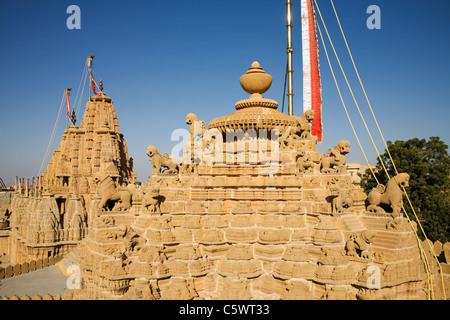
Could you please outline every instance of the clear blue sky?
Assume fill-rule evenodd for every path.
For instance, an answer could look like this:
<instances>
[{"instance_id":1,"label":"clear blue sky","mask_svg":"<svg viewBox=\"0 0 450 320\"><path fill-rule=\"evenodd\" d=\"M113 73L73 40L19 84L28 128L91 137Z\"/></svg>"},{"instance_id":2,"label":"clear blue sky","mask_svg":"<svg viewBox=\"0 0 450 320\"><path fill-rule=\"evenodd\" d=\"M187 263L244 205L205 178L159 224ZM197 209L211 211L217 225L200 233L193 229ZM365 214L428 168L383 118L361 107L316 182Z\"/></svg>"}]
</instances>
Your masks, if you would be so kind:
<instances>
[{"instance_id":1,"label":"clear blue sky","mask_svg":"<svg viewBox=\"0 0 450 320\"><path fill-rule=\"evenodd\" d=\"M37 174L47 147L65 87L72 87L75 97L87 55L94 54L94 75L97 81L102 78L106 92L113 100L119 119L120 130L125 136L140 181L146 181L152 169L145 152L149 144L155 145L160 152L170 152L179 141L171 141L171 133L178 128L185 128L185 114L193 112L208 124L213 118L234 112L234 103L249 96L240 88L239 79L254 60L258 60L265 71L273 76L273 86L264 96L278 101L281 108L286 60L285 0L189 0L158 1L154 0L106 1L8 1L0 0L0 178L12 185L15 176L30 177ZM450 38L450 0L334 0L355 60L385 138L392 141L439 136L445 143L450 144L450 64L449 60ZM348 139L353 146L347 161L365 162L346 117L321 47L320 60L323 85L323 110L324 142L317 147L323 153L342 139ZM317 0L365 117L370 121L370 113L355 79L329 0ZM294 115L302 115L302 76L300 0L293 0L294 40ZM340 85L351 116L371 163L376 164L376 155L341 76ZM81 30L70 30L66 27L67 7L74 4L81 8ZM368 5L378 5L381 10L381 30L369 30L366 26ZM371 121L369 125L380 151L385 149ZM62 120L51 151L58 146L65 124ZM85 93L82 105L82 111L88 98ZM333 56L335 71L340 72Z\"/></svg>"}]
</instances>

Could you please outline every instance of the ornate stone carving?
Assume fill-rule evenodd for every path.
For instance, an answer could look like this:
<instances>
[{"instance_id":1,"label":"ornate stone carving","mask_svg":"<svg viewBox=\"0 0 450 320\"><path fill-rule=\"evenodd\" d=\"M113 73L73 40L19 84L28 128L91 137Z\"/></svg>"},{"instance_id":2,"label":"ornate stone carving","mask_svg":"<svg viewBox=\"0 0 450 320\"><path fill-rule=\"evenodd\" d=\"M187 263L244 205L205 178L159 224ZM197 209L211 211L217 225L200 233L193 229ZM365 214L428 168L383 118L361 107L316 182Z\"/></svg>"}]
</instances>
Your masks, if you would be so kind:
<instances>
[{"instance_id":1,"label":"ornate stone carving","mask_svg":"<svg viewBox=\"0 0 450 320\"><path fill-rule=\"evenodd\" d=\"M321 165L320 165L322 173L346 173L346 156L344 156L350 152L350 142L346 140L342 140L333 148L328 149L327 154L322 157L321 161Z\"/></svg>"},{"instance_id":2,"label":"ornate stone carving","mask_svg":"<svg viewBox=\"0 0 450 320\"><path fill-rule=\"evenodd\" d=\"M189 133L190 135L190 141L193 142L196 137L199 137L203 135L203 133L206 129L205 122L199 120L198 116L193 113L189 113L186 117L186 124L190 125Z\"/></svg>"},{"instance_id":3,"label":"ornate stone carving","mask_svg":"<svg viewBox=\"0 0 450 320\"><path fill-rule=\"evenodd\" d=\"M314 169L314 163L311 158L310 155L303 150L299 150L297 154L296 159L298 173L312 173Z\"/></svg>"},{"instance_id":4,"label":"ornate stone carving","mask_svg":"<svg viewBox=\"0 0 450 320\"><path fill-rule=\"evenodd\" d=\"M372 243L376 235L374 232L368 231L366 230L360 233L355 233L351 235L349 240L346 244L346 249L347 255L352 256L358 256L365 259L370 259L370 253L369 251L371 247L371 243Z\"/></svg>"},{"instance_id":5,"label":"ornate stone carving","mask_svg":"<svg viewBox=\"0 0 450 320\"><path fill-rule=\"evenodd\" d=\"M314 118L314 110L311 109L304 112L302 116L297 118L294 126L287 127L287 128L284 132L280 138L280 140L282 147L288 148L293 146L293 142L298 140L311 138L311 130L310 123Z\"/></svg>"},{"instance_id":6,"label":"ornate stone carving","mask_svg":"<svg viewBox=\"0 0 450 320\"><path fill-rule=\"evenodd\" d=\"M163 287L161 297L162 300L190 300L198 296L198 295L194 288L194 284L192 280L188 280L176 278L173 278L171 283Z\"/></svg>"},{"instance_id":7,"label":"ornate stone carving","mask_svg":"<svg viewBox=\"0 0 450 320\"><path fill-rule=\"evenodd\" d=\"M48 208L46 213L44 214L43 218L40 222L40 234L41 232L40 242L49 243L55 242L55 241L59 240L58 237L58 233L60 225L55 214L51 209L52 208Z\"/></svg>"},{"instance_id":8,"label":"ornate stone carving","mask_svg":"<svg viewBox=\"0 0 450 320\"><path fill-rule=\"evenodd\" d=\"M263 98L262 94L268 90L272 82L272 77L266 73L256 60L252 64L247 73L240 77L240 81L242 88L251 95L249 99L239 101L235 104L236 112L225 116L213 119L209 124L208 128L215 128L224 133L228 130L246 130L250 129L261 130L261 129L268 130L280 129L280 131L290 126L294 126L297 118L285 114L276 110L279 104L274 100Z\"/></svg>"},{"instance_id":9,"label":"ornate stone carving","mask_svg":"<svg viewBox=\"0 0 450 320\"><path fill-rule=\"evenodd\" d=\"M131 206L131 194L130 190L125 187L117 188L115 181L109 175L101 173L94 174L94 181L98 186L98 194L100 195L101 199L97 207L101 210L109 210L108 203L110 201L114 202L113 210L128 210Z\"/></svg>"},{"instance_id":10,"label":"ornate stone carving","mask_svg":"<svg viewBox=\"0 0 450 320\"><path fill-rule=\"evenodd\" d=\"M150 157L150 161L151 161L154 169L152 174L157 175L161 173L170 174L177 174L179 170L178 166L173 160L170 155L166 153L160 154L157 150L155 146L149 145L146 154ZM162 170L165 166L166 170Z\"/></svg>"},{"instance_id":11,"label":"ornate stone carving","mask_svg":"<svg viewBox=\"0 0 450 320\"><path fill-rule=\"evenodd\" d=\"M336 192L338 193L337 197L333 198L332 202L332 206L333 214L339 214L343 213L351 207L353 206L353 199L350 194L349 190L341 189Z\"/></svg>"},{"instance_id":12,"label":"ornate stone carving","mask_svg":"<svg viewBox=\"0 0 450 320\"><path fill-rule=\"evenodd\" d=\"M396 176L391 178L386 185L386 188L384 185L380 184L369 193L368 198L368 202L369 204L367 208L368 212L384 213L385 211L380 205L389 205L392 209L392 216L395 218L404 216L401 211L403 206L403 192L401 187L409 187L409 182L410 176L406 173L401 173Z\"/></svg>"},{"instance_id":13,"label":"ornate stone carving","mask_svg":"<svg viewBox=\"0 0 450 320\"><path fill-rule=\"evenodd\" d=\"M191 144L191 146L195 143L196 139L201 138L202 140L202 145L201 143L202 150L209 144L213 142L211 141L203 141L203 137L205 136L205 132L208 130L205 122L200 120L199 119L195 114L191 113L189 113L186 117L186 124L190 125L189 132L189 140L188 140Z\"/></svg>"},{"instance_id":14,"label":"ornate stone carving","mask_svg":"<svg viewBox=\"0 0 450 320\"><path fill-rule=\"evenodd\" d=\"M142 200L142 207L146 209L148 213L156 214L160 214L161 212L160 205L161 199L160 192L160 188L157 186L150 186L145 193Z\"/></svg>"},{"instance_id":15,"label":"ornate stone carving","mask_svg":"<svg viewBox=\"0 0 450 320\"><path fill-rule=\"evenodd\" d=\"M354 194L359 190L353 189L352 185L346 182L347 181L336 181L336 183L331 183L330 186L331 195L335 198L332 199L332 214L335 215L346 213L349 209L353 207L357 196ZM362 191L364 197L366 196Z\"/></svg>"}]
</instances>

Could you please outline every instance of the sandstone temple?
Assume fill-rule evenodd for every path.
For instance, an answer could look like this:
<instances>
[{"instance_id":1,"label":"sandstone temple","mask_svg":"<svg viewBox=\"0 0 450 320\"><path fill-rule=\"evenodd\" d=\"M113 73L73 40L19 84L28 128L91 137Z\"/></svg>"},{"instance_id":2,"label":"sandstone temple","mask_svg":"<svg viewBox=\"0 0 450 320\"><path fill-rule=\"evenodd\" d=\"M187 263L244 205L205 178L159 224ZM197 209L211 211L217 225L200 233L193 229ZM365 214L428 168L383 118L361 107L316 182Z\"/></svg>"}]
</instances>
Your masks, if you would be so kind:
<instances>
[{"instance_id":1,"label":"sandstone temple","mask_svg":"<svg viewBox=\"0 0 450 320\"><path fill-rule=\"evenodd\" d=\"M415 223L402 214L402 187L408 187L409 175L402 173L368 194L355 184L347 171L346 156L352 148L345 138L322 155L316 148L317 140L309 130L315 112L307 111L300 117L286 115L278 110L278 102L263 97L270 87L272 79L256 61L240 79L241 87L250 95L248 99L236 102L234 112L214 119L208 125L192 113L187 114L186 121L190 134L180 159L157 150L150 140L146 153L149 158L148 170L151 176L146 183L135 183L135 175L124 137L119 131L117 116L111 99L103 93L89 99L80 127L73 125L67 129L36 189L16 191L11 207L10 258L16 263L62 254L80 269L80 287L68 290L62 299L163 299L176 300L203 299L235 300L266 299L442 299L450 294L450 246L419 241ZM444 257L437 261L433 255Z\"/></svg>"},{"instance_id":2,"label":"sandstone temple","mask_svg":"<svg viewBox=\"0 0 450 320\"><path fill-rule=\"evenodd\" d=\"M85 236L90 223L87 210L91 202L93 195L97 193L96 176L106 173L119 188L134 181L135 175L124 137L119 131L118 119L111 98L102 94L92 96L86 106L85 114L79 127L74 124L65 130L58 148L54 151L53 156L38 183L35 181L34 186L26 189L20 186L12 202L11 228L11 239L13 243L11 247L10 258L17 263L68 253L73 250Z\"/></svg>"}]
</instances>

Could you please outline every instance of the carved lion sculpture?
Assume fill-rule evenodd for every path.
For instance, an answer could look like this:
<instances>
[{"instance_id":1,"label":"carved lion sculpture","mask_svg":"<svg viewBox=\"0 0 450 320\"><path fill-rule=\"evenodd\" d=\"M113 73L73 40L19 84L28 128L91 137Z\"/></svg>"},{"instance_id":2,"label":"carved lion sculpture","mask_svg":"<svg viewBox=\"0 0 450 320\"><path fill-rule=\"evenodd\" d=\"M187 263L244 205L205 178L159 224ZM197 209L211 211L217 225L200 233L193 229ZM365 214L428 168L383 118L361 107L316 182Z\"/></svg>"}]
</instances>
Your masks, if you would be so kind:
<instances>
[{"instance_id":1,"label":"carved lion sculpture","mask_svg":"<svg viewBox=\"0 0 450 320\"><path fill-rule=\"evenodd\" d=\"M311 137L311 132L310 123L314 118L315 112L311 109L306 111L305 111L303 115L297 119L295 126L287 128L283 134L280 139L282 142L283 146L289 147L293 141L303 139L307 139Z\"/></svg>"},{"instance_id":2,"label":"carved lion sculpture","mask_svg":"<svg viewBox=\"0 0 450 320\"><path fill-rule=\"evenodd\" d=\"M101 198L98 207L101 210L108 209L107 203L110 201L114 201L115 203L113 209L126 210L131 208L131 192L126 188L118 189L114 181L111 176L107 174L98 173L94 175L94 182L98 184L98 192Z\"/></svg>"},{"instance_id":3,"label":"carved lion sculpture","mask_svg":"<svg viewBox=\"0 0 450 320\"><path fill-rule=\"evenodd\" d=\"M333 198L332 203L333 214L338 214L343 213L354 205L354 201L349 190L342 189L337 191L338 195L337 197Z\"/></svg>"},{"instance_id":4,"label":"carved lion sculpture","mask_svg":"<svg viewBox=\"0 0 450 320\"><path fill-rule=\"evenodd\" d=\"M200 121L198 117L194 114L193 113L189 113L186 117L186 124L190 125L190 127L189 131L191 139L195 139L195 137L200 136L201 136L206 129L206 125L204 121Z\"/></svg>"},{"instance_id":5,"label":"carved lion sculpture","mask_svg":"<svg viewBox=\"0 0 450 320\"><path fill-rule=\"evenodd\" d=\"M297 161L297 169L299 173L310 172L312 172L314 168L314 164L309 155L303 150L299 150L296 157L297 158L296 163Z\"/></svg>"},{"instance_id":6,"label":"carved lion sculpture","mask_svg":"<svg viewBox=\"0 0 450 320\"><path fill-rule=\"evenodd\" d=\"M300 138L302 139L306 139L311 137L311 129L310 124L313 119L314 121L315 114L314 110L310 109L306 111L305 111L298 121L298 127L300 130Z\"/></svg>"},{"instance_id":7,"label":"carved lion sculpture","mask_svg":"<svg viewBox=\"0 0 450 320\"><path fill-rule=\"evenodd\" d=\"M177 164L172 160L171 156L166 153L165 152L162 156L157 150L155 146L149 145L146 154L150 157L150 161L151 161L154 169L153 172L154 175L158 175L160 173L174 174L178 173L179 168ZM160 170L164 167L168 169L162 171Z\"/></svg>"},{"instance_id":8,"label":"carved lion sculpture","mask_svg":"<svg viewBox=\"0 0 450 320\"><path fill-rule=\"evenodd\" d=\"M160 188L157 186L151 186L153 187L149 187L148 191L145 194L142 200L142 205L148 212L153 213L161 213L160 206Z\"/></svg>"},{"instance_id":9,"label":"carved lion sculpture","mask_svg":"<svg viewBox=\"0 0 450 320\"><path fill-rule=\"evenodd\" d=\"M350 152L350 142L346 140L342 140L333 148L328 149L327 154L322 156L321 161L321 165L320 165L322 173L341 173L345 172L346 164L346 156L344 156Z\"/></svg>"},{"instance_id":10,"label":"carved lion sculpture","mask_svg":"<svg viewBox=\"0 0 450 320\"><path fill-rule=\"evenodd\" d=\"M202 139L201 143L193 147L201 148L202 152L207 147L215 142L215 135L209 135L205 139L205 134L208 130L205 121L200 121L198 117L194 113L189 113L186 117L186 124L190 125L189 132L189 138L187 142L187 147L192 148L194 143L198 139ZM195 153L194 150L191 150L191 160L197 164L200 159L193 159Z\"/></svg>"},{"instance_id":11,"label":"carved lion sculpture","mask_svg":"<svg viewBox=\"0 0 450 320\"><path fill-rule=\"evenodd\" d=\"M403 193L401 187L409 187L409 182L410 176L406 173L399 173L398 175L391 178L385 186L381 184L376 187L372 189L368 196L368 204L367 210L370 212L384 213L385 211L380 205L384 204L386 205L390 205L392 209L392 215L394 218L403 216L401 210L403 206Z\"/></svg>"},{"instance_id":12,"label":"carved lion sculpture","mask_svg":"<svg viewBox=\"0 0 450 320\"><path fill-rule=\"evenodd\" d=\"M347 255L352 256L359 256L362 258L367 259L371 257L369 251L371 247L371 243L372 243L376 235L374 232L368 231L366 230L360 233L362 234L355 233L351 235L349 241L347 241L346 246Z\"/></svg>"}]
</instances>

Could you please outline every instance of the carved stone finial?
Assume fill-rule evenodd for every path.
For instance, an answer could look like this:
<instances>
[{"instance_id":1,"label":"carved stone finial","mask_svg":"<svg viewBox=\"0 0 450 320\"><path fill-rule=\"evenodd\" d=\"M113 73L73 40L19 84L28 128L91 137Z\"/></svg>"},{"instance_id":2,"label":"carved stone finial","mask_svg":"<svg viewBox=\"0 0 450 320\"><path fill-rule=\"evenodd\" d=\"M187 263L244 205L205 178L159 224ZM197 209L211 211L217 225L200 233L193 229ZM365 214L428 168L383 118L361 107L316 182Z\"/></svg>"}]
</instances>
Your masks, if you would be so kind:
<instances>
[{"instance_id":1,"label":"carved stone finial","mask_svg":"<svg viewBox=\"0 0 450 320\"><path fill-rule=\"evenodd\" d=\"M288 116L276 110L278 108L278 104L275 100L263 98L262 94L266 92L270 87L272 83L272 76L266 73L257 61L254 61L246 73L240 77L240 82L242 89L252 95L247 99L238 101L235 105L236 112L225 116L213 119L208 126L209 129L216 129L224 133L229 129L233 130L240 129L246 130L250 129L261 130L271 130L275 129L282 130L295 124L296 118Z\"/></svg>"},{"instance_id":2,"label":"carved stone finial","mask_svg":"<svg viewBox=\"0 0 450 320\"><path fill-rule=\"evenodd\" d=\"M101 78L99 85L99 89L102 93L103 91L103 81Z\"/></svg>"},{"instance_id":3,"label":"carved stone finial","mask_svg":"<svg viewBox=\"0 0 450 320\"><path fill-rule=\"evenodd\" d=\"M252 94L261 94L266 92L270 87L272 83L272 76L266 73L257 61L254 61L251 66L248 70L246 74L242 75L240 78L240 83L242 87L247 93Z\"/></svg>"}]
</instances>

